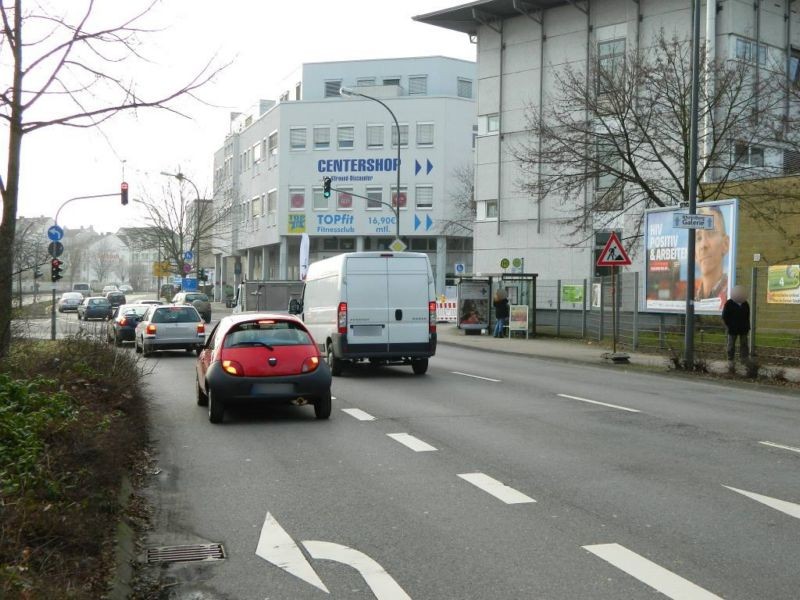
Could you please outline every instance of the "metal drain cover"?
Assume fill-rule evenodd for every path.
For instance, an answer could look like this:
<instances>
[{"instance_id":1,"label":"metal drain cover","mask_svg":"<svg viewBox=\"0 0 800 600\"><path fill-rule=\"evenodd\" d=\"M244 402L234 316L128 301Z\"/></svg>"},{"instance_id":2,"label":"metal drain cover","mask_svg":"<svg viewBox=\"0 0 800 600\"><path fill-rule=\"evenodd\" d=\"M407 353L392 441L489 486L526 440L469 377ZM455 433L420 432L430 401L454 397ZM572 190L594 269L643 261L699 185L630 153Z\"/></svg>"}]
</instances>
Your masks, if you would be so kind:
<instances>
[{"instance_id":1,"label":"metal drain cover","mask_svg":"<svg viewBox=\"0 0 800 600\"><path fill-rule=\"evenodd\" d=\"M221 543L215 543L211 544L203 544L155 547L146 549L146 563L185 562L210 561L224 560L226 556L224 548Z\"/></svg>"}]
</instances>

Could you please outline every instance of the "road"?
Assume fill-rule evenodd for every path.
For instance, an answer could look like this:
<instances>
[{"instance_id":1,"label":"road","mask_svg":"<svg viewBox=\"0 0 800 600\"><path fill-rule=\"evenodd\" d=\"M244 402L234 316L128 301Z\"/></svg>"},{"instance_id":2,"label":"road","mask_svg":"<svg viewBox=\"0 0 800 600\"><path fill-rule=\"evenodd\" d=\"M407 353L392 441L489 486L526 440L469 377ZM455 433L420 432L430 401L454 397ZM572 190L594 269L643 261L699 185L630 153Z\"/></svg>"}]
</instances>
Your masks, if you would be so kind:
<instances>
[{"instance_id":1,"label":"road","mask_svg":"<svg viewBox=\"0 0 800 600\"><path fill-rule=\"evenodd\" d=\"M150 489L156 521L147 546L222 543L228 556L223 561L170 563L162 572L174 598L265 599L335 598L496 599L640 599L662 597L686 600L798 599L800 543L800 408L797 397L676 378L552 362L442 346L425 377L413 377L409 368L363 368L334 380L334 414L329 422L317 422L310 407L253 408L230 411L222 426L212 426L194 398L194 358L178 352L148 359L153 429L159 462Z\"/></svg>"}]
</instances>

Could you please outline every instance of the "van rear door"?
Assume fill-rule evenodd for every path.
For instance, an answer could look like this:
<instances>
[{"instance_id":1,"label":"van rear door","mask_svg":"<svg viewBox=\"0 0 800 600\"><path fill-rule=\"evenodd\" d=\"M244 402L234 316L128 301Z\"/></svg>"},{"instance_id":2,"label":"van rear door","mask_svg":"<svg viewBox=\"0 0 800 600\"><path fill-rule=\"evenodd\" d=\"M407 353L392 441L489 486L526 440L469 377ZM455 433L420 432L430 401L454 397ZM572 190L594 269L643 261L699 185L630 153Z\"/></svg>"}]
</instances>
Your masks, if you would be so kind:
<instances>
[{"instance_id":1,"label":"van rear door","mask_svg":"<svg viewBox=\"0 0 800 600\"><path fill-rule=\"evenodd\" d=\"M396 255L387 259L389 323L388 343L392 352L405 351L425 351L429 345L429 263L425 257Z\"/></svg>"},{"instance_id":2,"label":"van rear door","mask_svg":"<svg viewBox=\"0 0 800 600\"><path fill-rule=\"evenodd\" d=\"M387 258L372 256L351 256L346 259L345 279L348 320L347 340L351 351L360 352L386 352L389 344L388 319L388 308Z\"/></svg>"}]
</instances>

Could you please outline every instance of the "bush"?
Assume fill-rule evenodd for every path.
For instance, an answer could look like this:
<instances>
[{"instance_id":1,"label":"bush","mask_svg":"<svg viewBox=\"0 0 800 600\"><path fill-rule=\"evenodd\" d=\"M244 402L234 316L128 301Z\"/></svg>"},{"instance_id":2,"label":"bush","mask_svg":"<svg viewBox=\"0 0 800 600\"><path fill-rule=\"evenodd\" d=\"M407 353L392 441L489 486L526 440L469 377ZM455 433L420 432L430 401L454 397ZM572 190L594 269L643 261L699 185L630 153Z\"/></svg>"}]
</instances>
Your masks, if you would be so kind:
<instances>
[{"instance_id":1,"label":"bush","mask_svg":"<svg viewBox=\"0 0 800 600\"><path fill-rule=\"evenodd\" d=\"M709 367L708 360L701 356L696 354L692 364L687 363L682 354L671 347L669 349L668 366L672 369L678 371L685 371L701 373L709 373Z\"/></svg>"}]
</instances>

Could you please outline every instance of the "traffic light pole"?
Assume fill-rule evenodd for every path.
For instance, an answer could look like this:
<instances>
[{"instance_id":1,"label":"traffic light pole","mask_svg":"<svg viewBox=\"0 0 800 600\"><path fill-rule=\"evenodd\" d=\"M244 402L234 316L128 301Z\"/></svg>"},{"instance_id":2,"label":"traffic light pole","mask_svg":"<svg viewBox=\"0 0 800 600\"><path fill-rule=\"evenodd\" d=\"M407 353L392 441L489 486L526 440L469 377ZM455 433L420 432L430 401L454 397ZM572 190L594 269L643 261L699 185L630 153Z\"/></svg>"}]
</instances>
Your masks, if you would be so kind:
<instances>
[{"instance_id":1,"label":"traffic light pole","mask_svg":"<svg viewBox=\"0 0 800 600\"><path fill-rule=\"evenodd\" d=\"M51 307L51 337L50 339L54 341L56 338L56 288L55 281L52 288Z\"/></svg>"}]
</instances>

